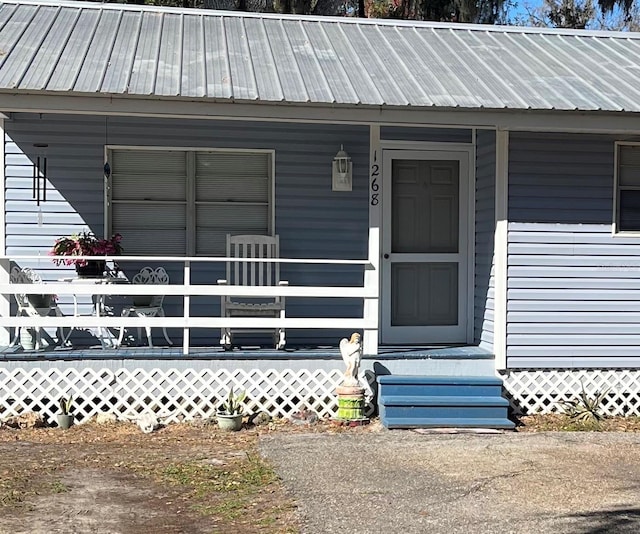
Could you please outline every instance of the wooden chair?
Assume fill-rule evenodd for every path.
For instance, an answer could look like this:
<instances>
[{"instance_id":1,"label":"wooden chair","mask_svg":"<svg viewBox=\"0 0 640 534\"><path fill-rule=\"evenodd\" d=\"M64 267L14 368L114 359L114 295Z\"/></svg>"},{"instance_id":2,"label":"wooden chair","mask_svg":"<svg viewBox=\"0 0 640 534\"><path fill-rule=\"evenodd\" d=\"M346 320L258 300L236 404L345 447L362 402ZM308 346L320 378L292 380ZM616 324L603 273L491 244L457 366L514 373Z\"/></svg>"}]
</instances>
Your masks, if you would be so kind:
<instances>
[{"instance_id":1,"label":"wooden chair","mask_svg":"<svg viewBox=\"0 0 640 534\"><path fill-rule=\"evenodd\" d=\"M133 315L140 317L165 317L163 307L164 295L142 295L133 297L133 306L125 307L122 311L122 316L126 317ZM154 269L147 266L140 270L130 281L134 284L144 284L165 285L169 283L169 277L165 269L160 267ZM152 345L151 326L145 326L147 341L150 348L154 347ZM125 327L123 325L120 329L119 337L116 344L120 346L123 340ZM164 338L171 347L173 344L169 337L165 327L162 327ZM142 329L138 328L138 338L140 339Z\"/></svg>"},{"instance_id":2,"label":"wooden chair","mask_svg":"<svg viewBox=\"0 0 640 534\"><path fill-rule=\"evenodd\" d=\"M50 294L14 294L17 305L17 316L42 317L47 316L54 312L56 316L63 316L63 315L55 300L55 296ZM42 283L41 277L29 267L22 268L15 266L11 269L10 278L11 283L22 284L37 284ZM42 328L37 326L35 340L35 350L39 350L41 345L41 338ZM11 346L17 345L19 341L21 327L16 327L15 334ZM58 328L58 343L65 339L62 330Z\"/></svg>"},{"instance_id":3,"label":"wooden chair","mask_svg":"<svg viewBox=\"0 0 640 534\"><path fill-rule=\"evenodd\" d=\"M227 262L226 271L226 279L217 281L222 285L251 286L287 286L289 282L280 280L280 273L279 262L255 262L250 259L274 259L279 258L279 236L253 235L238 235L232 236L227 234L227 257L240 259L243 261ZM221 317L264 317L285 318L285 297L253 298L247 297L221 296ZM229 351L233 346L233 334L231 328L222 328L220 344ZM286 342L284 328L276 328L273 332L275 349L284 349ZM265 330L241 329L245 332L260 332Z\"/></svg>"}]
</instances>

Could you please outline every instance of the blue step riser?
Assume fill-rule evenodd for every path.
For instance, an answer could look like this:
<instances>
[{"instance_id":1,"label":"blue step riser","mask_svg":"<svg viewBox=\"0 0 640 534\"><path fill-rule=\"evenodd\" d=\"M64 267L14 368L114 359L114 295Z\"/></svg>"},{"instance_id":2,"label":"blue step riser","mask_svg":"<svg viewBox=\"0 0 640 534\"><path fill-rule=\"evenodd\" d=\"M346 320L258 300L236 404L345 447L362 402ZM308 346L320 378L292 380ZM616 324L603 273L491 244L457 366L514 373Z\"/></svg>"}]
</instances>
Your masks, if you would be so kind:
<instances>
[{"instance_id":1,"label":"blue step riser","mask_svg":"<svg viewBox=\"0 0 640 534\"><path fill-rule=\"evenodd\" d=\"M394 385L381 384L379 390L381 395L427 396L435 396L439 395L446 396L493 396L500 397L502 393L502 387L499 385L494 386L484 385L408 385L392 384Z\"/></svg>"},{"instance_id":2,"label":"blue step riser","mask_svg":"<svg viewBox=\"0 0 640 534\"><path fill-rule=\"evenodd\" d=\"M404 418L402 419L382 419L381 421L384 426L388 428L441 428L445 427L464 428L489 428L514 429L514 424L506 418L494 419L462 419L458 418L450 419Z\"/></svg>"},{"instance_id":3,"label":"blue step riser","mask_svg":"<svg viewBox=\"0 0 640 534\"><path fill-rule=\"evenodd\" d=\"M407 406L412 407L421 406L444 407L454 407L458 406L467 407L499 407L508 408L509 404L507 400L501 397L493 396L489 397L485 396L481 397L471 396L380 396L378 403L387 406Z\"/></svg>"},{"instance_id":4,"label":"blue step riser","mask_svg":"<svg viewBox=\"0 0 640 534\"><path fill-rule=\"evenodd\" d=\"M478 407L458 406L452 407L414 406L383 406L380 411L380 415L382 419L405 418L459 418L463 419L478 418L488 418L490 419L507 418L507 409L503 407Z\"/></svg>"}]
</instances>

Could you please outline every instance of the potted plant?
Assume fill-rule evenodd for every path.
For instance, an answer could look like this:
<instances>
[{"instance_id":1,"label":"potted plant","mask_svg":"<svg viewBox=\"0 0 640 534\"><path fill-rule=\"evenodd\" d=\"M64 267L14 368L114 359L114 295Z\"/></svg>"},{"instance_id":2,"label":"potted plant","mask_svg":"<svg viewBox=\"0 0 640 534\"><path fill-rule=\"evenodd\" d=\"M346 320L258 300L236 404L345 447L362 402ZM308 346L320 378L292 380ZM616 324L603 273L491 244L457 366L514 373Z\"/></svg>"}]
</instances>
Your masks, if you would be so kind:
<instances>
[{"instance_id":1,"label":"potted plant","mask_svg":"<svg viewBox=\"0 0 640 534\"><path fill-rule=\"evenodd\" d=\"M70 396L66 398L62 397L59 402L61 413L57 414L57 421L59 428L66 429L70 428L72 426L74 417L70 412L72 406L73 398L74 397Z\"/></svg>"},{"instance_id":2,"label":"potted plant","mask_svg":"<svg viewBox=\"0 0 640 534\"><path fill-rule=\"evenodd\" d=\"M121 244L122 236L118 233L107 239L102 239L97 237L91 232L83 232L60 238L56 240L49 254L57 257L52 260L56 265L64 264L67 265L75 265L78 276L91 277L98 277L103 276L106 265L106 261L78 259L73 257L84 256L120 255L123 250ZM68 258L61 258L58 256L68 256Z\"/></svg>"},{"instance_id":3,"label":"potted plant","mask_svg":"<svg viewBox=\"0 0 640 534\"><path fill-rule=\"evenodd\" d=\"M233 388L231 388L226 398L218 408L217 413L217 420L219 428L223 430L231 430L236 431L241 429L242 425L242 420L244 413L242 403L246 397L246 393L245 390L235 395Z\"/></svg>"},{"instance_id":4,"label":"potted plant","mask_svg":"<svg viewBox=\"0 0 640 534\"><path fill-rule=\"evenodd\" d=\"M51 294L28 294L27 298L32 306L37 309L39 308L42 309L51 307L51 305L56 299L55 295Z\"/></svg>"}]
</instances>

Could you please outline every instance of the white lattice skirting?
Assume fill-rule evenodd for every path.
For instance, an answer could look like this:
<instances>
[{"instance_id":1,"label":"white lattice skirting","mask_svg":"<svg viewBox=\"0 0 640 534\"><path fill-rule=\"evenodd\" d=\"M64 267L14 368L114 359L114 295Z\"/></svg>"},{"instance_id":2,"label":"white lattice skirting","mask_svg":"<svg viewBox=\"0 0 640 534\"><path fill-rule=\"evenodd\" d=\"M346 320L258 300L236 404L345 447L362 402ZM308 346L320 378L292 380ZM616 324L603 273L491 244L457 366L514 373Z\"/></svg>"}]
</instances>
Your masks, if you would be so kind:
<instances>
[{"instance_id":1,"label":"white lattice skirting","mask_svg":"<svg viewBox=\"0 0 640 534\"><path fill-rule=\"evenodd\" d=\"M120 417L134 417L138 414L150 411L164 417L166 422L174 422L201 417L205 418L214 414L216 406L231 388L248 392L245 404L248 413L264 411L275 417L288 415L302 408L312 409L321 417L334 416L337 411L336 387L342 382L343 370L247 370L176 370L111 369L72 368L36 369L26 370L21 368L10 371L0 368L0 418L35 410L50 420L55 420L59 398L73 394L75 420L82 421L104 411L113 413ZM366 373L370 385L376 382L373 373ZM366 408L369 415L374 411L371 404Z\"/></svg>"},{"instance_id":2,"label":"white lattice skirting","mask_svg":"<svg viewBox=\"0 0 640 534\"><path fill-rule=\"evenodd\" d=\"M591 397L599 393L607 392L602 404L602 413L609 415L640 416L640 370L606 370L602 369L574 370L547 369L531 371L510 371L503 377L505 390L516 414L552 413L562 411L559 401L572 400L583 390Z\"/></svg>"}]
</instances>

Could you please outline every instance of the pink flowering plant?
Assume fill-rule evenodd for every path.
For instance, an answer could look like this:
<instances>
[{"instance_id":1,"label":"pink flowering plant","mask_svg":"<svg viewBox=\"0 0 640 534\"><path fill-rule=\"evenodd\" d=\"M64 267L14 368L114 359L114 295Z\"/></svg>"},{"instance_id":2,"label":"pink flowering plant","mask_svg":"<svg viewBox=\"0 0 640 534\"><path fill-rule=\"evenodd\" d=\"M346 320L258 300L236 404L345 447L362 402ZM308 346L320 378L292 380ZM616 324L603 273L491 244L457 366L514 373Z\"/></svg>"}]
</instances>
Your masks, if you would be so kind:
<instances>
[{"instance_id":1,"label":"pink flowering plant","mask_svg":"<svg viewBox=\"0 0 640 534\"><path fill-rule=\"evenodd\" d=\"M84 232L68 237L62 237L56 240L49 254L55 256L71 256L68 258L55 258L52 260L57 266L58 264L86 266L88 260L78 259L73 259L73 256L85 256L120 255L123 250L121 244L122 236L118 233L107 239L98 238L91 232Z\"/></svg>"}]
</instances>

